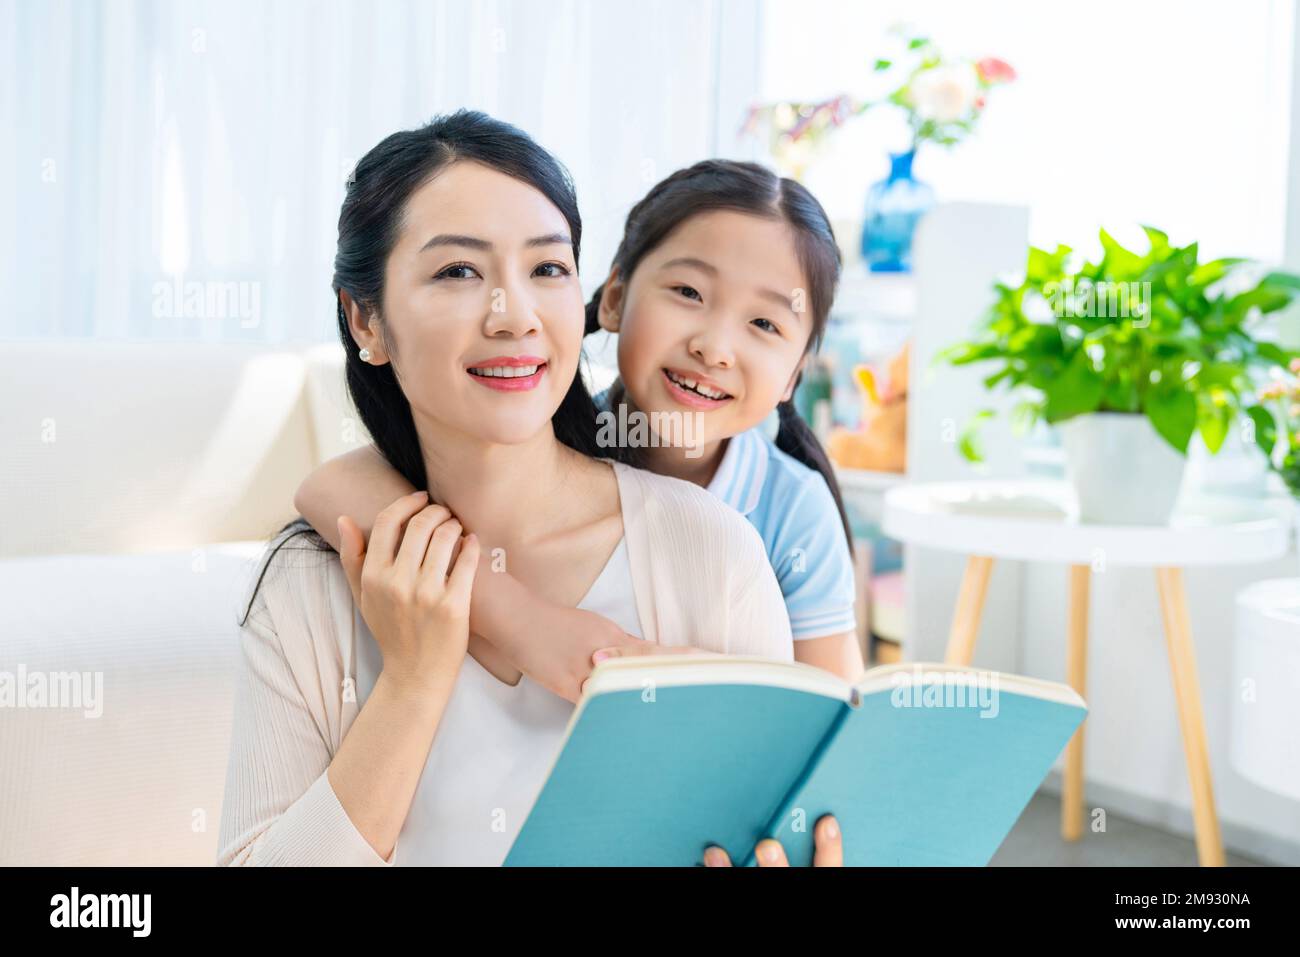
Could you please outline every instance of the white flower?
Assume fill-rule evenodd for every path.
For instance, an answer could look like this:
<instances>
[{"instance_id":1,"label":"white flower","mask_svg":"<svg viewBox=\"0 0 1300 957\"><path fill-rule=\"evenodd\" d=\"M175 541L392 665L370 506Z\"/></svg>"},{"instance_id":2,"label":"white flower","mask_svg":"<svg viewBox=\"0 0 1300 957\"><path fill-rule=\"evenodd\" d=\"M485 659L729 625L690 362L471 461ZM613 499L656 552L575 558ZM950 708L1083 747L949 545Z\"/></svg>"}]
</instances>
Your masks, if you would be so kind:
<instances>
[{"instance_id":1,"label":"white flower","mask_svg":"<svg viewBox=\"0 0 1300 957\"><path fill-rule=\"evenodd\" d=\"M935 67L922 72L913 80L910 90L910 99L919 116L924 120L933 120L940 123L949 123L960 119L972 111L978 92L977 72L968 64Z\"/></svg>"}]
</instances>

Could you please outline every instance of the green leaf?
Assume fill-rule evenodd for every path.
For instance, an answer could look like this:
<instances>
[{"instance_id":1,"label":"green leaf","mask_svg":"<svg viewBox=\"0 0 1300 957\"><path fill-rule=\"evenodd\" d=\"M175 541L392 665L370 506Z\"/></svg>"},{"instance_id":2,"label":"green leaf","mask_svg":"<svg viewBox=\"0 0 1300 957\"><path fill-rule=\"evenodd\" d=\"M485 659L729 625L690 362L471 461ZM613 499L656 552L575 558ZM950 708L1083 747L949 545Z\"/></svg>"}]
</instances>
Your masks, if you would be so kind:
<instances>
[{"instance_id":1,"label":"green leaf","mask_svg":"<svg viewBox=\"0 0 1300 957\"><path fill-rule=\"evenodd\" d=\"M1262 285L1285 287L1293 289L1300 290L1300 275L1282 272L1272 272L1265 276L1261 282Z\"/></svg>"},{"instance_id":2,"label":"green leaf","mask_svg":"<svg viewBox=\"0 0 1300 957\"><path fill-rule=\"evenodd\" d=\"M1205 393L1198 393L1198 428L1208 451L1212 454L1217 454L1226 438L1234 418L1233 409L1230 405L1217 402L1213 396Z\"/></svg>"},{"instance_id":3,"label":"green leaf","mask_svg":"<svg viewBox=\"0 0 1300 957\"><path fill-rule=\"evenodd\" d=\"M1164 232L1154 227L1147 225L1143 225L1142 228L1148 239L1153 254L1161 253L1169 248L1168 235Z\"/></svg>"},{"instance_id":4,"label":"green leaf","mask_svg":"<svg viewBox=\"0 0 1300 957\"><path fill-rule=\"evenodd\" d=\"M1256 353L1263 359L1280 366L1288 366L1291 360L1300 354L1284 349L1275 343L1255 341Z\"/></svg>"},{"instance_id":5,"label":"green leaf","mask_svg":"<svg viewBox=\"0 0 1300 957\"><path fill-rule=\"evenodd\" d=\"M1257 446L1263 451L1265 455L1271 458L1276 443L1277 433L1277 422L1267 409L1260 405L1255 405L1244 410L1253 422L1254 439Z\"/></svg>"},{"instance_id":6,"label":"green leaf","mask_svg":"<svg viewBox=\"0 0 1300 957\"><path fill-rule=\"evenodd\" d=\"M892 63L889 59L877 59L874 64L873 70L877 72L883 71L889 69Z\"/></svg>"},{"instance_id":7,"label":"green leaf","mask_svg":"<svg viewBox=\"0 0 1300 957\"><path fill-rule=\"evenodd\" d=\"M984 461L984 453L982 443L979 437L979 430L985 422L993 417L994 411L990 409L985 409L979 411L973 416L964 429L959 439L959 449L963 457L974 463L980 463Z\"/></svg>"},{"instance_id":8,"label":"green leaf","mask_svg":"<svg viewBox=\"0 0 1300 957\"><path fill-rule=\"evenodd\" d=\"M1286 307L1290 302L1293 296L1283 288L1272 287L1262 284L1255 288L1228 299L1226 306L1228 314L1237 325L1243 320L1251 308L1257 308L1264 314Z\"/></svg>"},{"instance_id":9,"label":"green leaf","mask_svg":"<svg viewBox=\"0 0 1300 957\"><path fill-rule=\"evenodd\" d=\"M1046 385L1045 391L1046 399L1044 414L1046 421L1053 424L1078 415L1096 411L1100 404L1105 388L1105 381L1094 370L1085 349L1079 348L1061 373Z\"/></svg>"},{"instance_id":10,"label":"green leaf","mask_svg":"<svg viewBox=\"0 0 1300 957\"><path fill-rule=\"evenodd\" d=\"M1106 229L1100 229L1100 239L1104 252L1103 264L1108 274L1123 279L1135 274L1140 271L1143 265L1143 261L1141 257L1125 248L1107 233Z\"/></svg>"},{"instance_id":11,"label":"green leaf","mask_svg":"<svg viewBox=\"0 0 1300 957\"><path fill-rule=\"evenodd\" d=\"M1162 382L1146 394L1145 411L1153 426L1161 436L1180 452L1186 453L1192 435L1197 425L1197 404L1192 394L1181 387Z\"/></svg>"}]
</instances>

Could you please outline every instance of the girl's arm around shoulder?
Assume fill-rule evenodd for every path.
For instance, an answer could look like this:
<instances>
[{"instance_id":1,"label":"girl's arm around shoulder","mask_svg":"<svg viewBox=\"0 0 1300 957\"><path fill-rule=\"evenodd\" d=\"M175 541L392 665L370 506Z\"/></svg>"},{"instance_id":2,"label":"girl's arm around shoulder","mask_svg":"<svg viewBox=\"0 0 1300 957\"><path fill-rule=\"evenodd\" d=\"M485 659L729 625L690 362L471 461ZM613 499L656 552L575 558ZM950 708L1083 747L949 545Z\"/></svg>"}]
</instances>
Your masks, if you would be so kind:
<instances>
[{"instance_id":1,"label":"girl's arm around shoulder","mask_svg":"<svg viewBox=\"0 0 1300 957\"><path fill-rule=\"evenodd\" d=\"M337 552L341 544L336 524L340 516L347 515L357 522L368 539L377 515L395 500L416 490L384 457L373 445L366 445L330 459L313 470L300 485L294 497L294 506Z\"/></svg>"}]
</instances>

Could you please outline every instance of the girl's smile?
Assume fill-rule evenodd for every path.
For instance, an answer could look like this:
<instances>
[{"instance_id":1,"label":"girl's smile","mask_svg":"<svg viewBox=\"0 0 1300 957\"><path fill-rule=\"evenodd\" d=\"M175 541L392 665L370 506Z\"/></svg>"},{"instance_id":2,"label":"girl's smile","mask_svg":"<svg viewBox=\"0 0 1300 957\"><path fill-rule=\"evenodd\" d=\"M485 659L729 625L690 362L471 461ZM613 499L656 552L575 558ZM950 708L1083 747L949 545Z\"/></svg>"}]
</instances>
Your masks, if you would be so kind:
<instances>
[{"instance_id":1,"label":"girl's smile","mask_svg":"<svg viewBox=\"0 0 1300 957\"><path fill-rule=\"evenodd\" d=\"M709 410L719 408L731 401L733 396L720 388L714 380L686 370L671 368L662 368L661 373L670 399L694 409Z\"/></svg>"}]
</instances>

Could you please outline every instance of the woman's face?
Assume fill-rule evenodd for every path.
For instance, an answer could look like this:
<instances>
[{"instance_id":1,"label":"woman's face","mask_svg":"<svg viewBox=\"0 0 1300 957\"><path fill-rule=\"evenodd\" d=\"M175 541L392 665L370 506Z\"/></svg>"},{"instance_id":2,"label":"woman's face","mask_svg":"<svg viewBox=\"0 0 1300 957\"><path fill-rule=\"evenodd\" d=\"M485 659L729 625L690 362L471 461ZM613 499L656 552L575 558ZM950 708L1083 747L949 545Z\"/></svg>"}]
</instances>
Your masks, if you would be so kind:
<instances>
[{"instance_id":1,"label":"woman's face","mask_svg":"<svg viewBox=\"0 0 1300 957\"><path fill-rule=\"evenodd\" d=\"M399 238L387 261L382 309L385 336L377 347L357 338L376 355L372 363L389 359L417 420L496 444L522 443L547 427L576 375L583 333L584 309L568 223L560 211L536 188L476 162L458 161L445 168L409 197Z\"/></svg>"},{"instance_id":2,"label":"woman's face","mask_svg":"<svg viewBox=\"0 0 1300 957\"><path fill-rule=\"evenodd\" d=\"M793 232L783 221L718 209L689 218L639 262L628 282L611 281L602 302L600 318L604 328L619 332L618 357L620 375L633 406L643 412L701 413L705 442L733 436L762 422L780 401L789 398L811 333L812 319Z\"/></svg>"}]
</instances>

